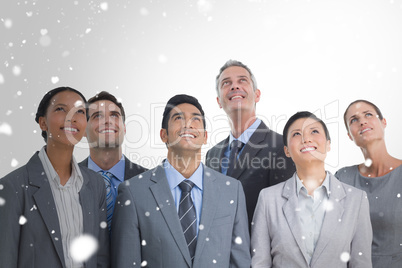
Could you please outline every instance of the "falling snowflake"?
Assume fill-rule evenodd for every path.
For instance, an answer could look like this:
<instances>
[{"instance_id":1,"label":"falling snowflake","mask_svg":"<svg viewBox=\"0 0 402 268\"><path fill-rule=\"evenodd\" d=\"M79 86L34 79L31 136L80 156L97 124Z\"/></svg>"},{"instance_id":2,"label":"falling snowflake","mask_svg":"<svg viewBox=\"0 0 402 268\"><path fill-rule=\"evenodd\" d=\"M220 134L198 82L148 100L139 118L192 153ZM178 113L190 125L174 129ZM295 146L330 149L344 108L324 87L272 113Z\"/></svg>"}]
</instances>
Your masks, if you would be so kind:
<instances>
[{"instance_id":1,"label":"falling snowflake","mask_svg":"<svg viewBox=\"0 0 402 268\"><path fill-rule=\"evenodd\" d=\"M125 205L125 206L129 206L131 203L131 201L130 200L126 200Z\"/></svg>"},{"instance_id":2,"label":"falling snowflake","mask_svg":"<svg viewBox=\"0 0 402 268\"><path fill-rule=\"evenodd\" d=\"M87 260L97 251L98 247L98 243L96 238L95 238L91 235L84 234L73 239L71 243L70 249L70 253L73 260L77 262L84 262Z\"/></svg>"},{"instance_id":3,"label":"falling snowflake","mask_svg":"<svg viewBox=\"0 0 402 268\"><path fill-rule=\"evenodd\" d=\"M27 221L26 216L25 218L22 214L19 219L19 224L22 225L26 224Z\"/></svg>"},{"instance_id":4,"label":"falling snowflake","mask_svg":"<svg viewBox=\"0 0 402 268\"><path fill-rule=\"evenodd\" d=\"M4 84L5 80L3 75L0 73L0 84Z\"/></svg>"},{"instance_id":5,"label":"falling snowflake","mask_svg":"<svg viewBox=\"0 0 402 268\"><path fill-rule=\"evenodd\" d=\"M14 157L11 161L11 167L15 168L19 163Z\"/></svg>"},{"instance_id":6,"label":"falling snowflake","mask_svg":"<svg viewBox=\"0 0 402 268\"><path fill-rule=\"evenodd\" d=\"M4 206L6 202L4 198L0 197L0 206Z\"/></svg>"},{"instance_id":7,"label":"falling snowflake","mask_svg":"<svg viewBox=\"0 0 402 268\"><path fill-rule=\"evenodd\" d=\"M144 260L141 264L141 267L143 267L147 266L147 261Z\"/></svg>"},{"instance_id":8,"label":"falling snowflake","mask_svg":"<svg viewBox=\"0 0 402 268\"><path fill-rule=\"evenodd\" d=\"M141 244L142 246L146 246L147 245L146 240L142 240Z\"/></svg>"},{"instance_id":9,"label":"falling snowflake","mask_svg":"<svg viewBox=\"0 0 402 268\"><path fill-rule=\"evenodd\" d=\"M242 238L238 236L238 237L235 238L235 243L241 245L242 243Z\"/></svg>"},{"instance_id":10,"label":"falling snowflake","mask_svg":"<svg viewBox=\"0 0 402 268\"><path fill-rule=\"evenodd\" d=\"M147 10L145 7L144 8L143 6L140 10L140 14L144 16L150 15L149 14L148 8Z\"/></svg>"},{"instance_id":11,"label":"falling snowflake","mask_svg":"<svg viewBox=\"0 0 402 268\"><path fill-rule=\"evenodd\" d=\"M350 254L347 252L343 252L340 256L341 261L346 263L347 262L350 260Z\"/></svg>"},{"instance_id":12,"label":"falling snowflake","mask_svg":"<svg viewBox=\"0 0 402 268\"><path fill-rule=\"evenodd\" d=\"M103 229L105 229L107 226L107 222L103 221L100 223L100 227Z\"/></svg>"},{"instance_id":13,"label":"falling snowflake","mask_svg":"<svg viewBox=\"0 0 402 268\"><path fill-rule=\"evenodd\" d=\"M12 70L12 71L15 76L19 76L21 73L21 67L19 66L14 66Z\"/></svg>"},{"instance_id":14,"label":"falling snowflake","mask_svg":"<svg viewBox=\"0 0 402 268\"><path fill-rule=\"evenodd\" d=\"M102 2L100 5L101 10L106 11L108 10L108 3L106 2Z\"/></svg>"},{"instance_id":15,"label":"falling snowflake","mask_svg":"<svg viewBox=\"0 0 402 268\"><path fill-rule=\"evenodd\" d=\"M366 167L370 167L372 164L372 160L369 158L367 158L364 163L364 164Z\"/></svg>"},{"instance_id":16,"label":"falling snowflake","mask_svg":"<svg viewBox=\"0 0 402 268\"><path fill-rule=\"evenodd\" d=\"M51 76L51 81L54 85L55 84L59 82L59 78L57 76L53 76L52 78Z\"/></svg>"},{"instance_id":17,"label":"falling snowflake","mask_svg":"<svg viewBox=\"0 0 402 268\"><path fill-rule=\"evenodd\" d=\"M199 225L199 230L204 230L204 225L202 224Z\"/></svg>"},{"instance_id":18,"label":"falling snowflake","mask_svg":"<svg viewBox=\"0 0 402 268\"><path fill-rule=\"evenodd\" d=\"M4 26L8 29L10 29L12 27L12 23L13 24L11 19L5 19L4 22Z\"/></svg>"},{"instance_id":19,"label":"falling snowflake","mask_svg":"<svg viewBox=\"0 0 402 268\"><path fill-rule=\"evenodd\" d=\"M12 134L12 130L11 126L7 123L3 122L5 123L0 124L0 134L4 134L8 136L11 136Z\"/></svg>"},{"instance_id":20,"label":"falling snowflake","mask_svg":"<svg viewBox=\"0 0 402 268\"><path fill-rule=\"evenodd\" d=\"M146 211L148 212L145 212L145 216L148 217L150 216L150 212Z\"/></svg>"}]
</instances>

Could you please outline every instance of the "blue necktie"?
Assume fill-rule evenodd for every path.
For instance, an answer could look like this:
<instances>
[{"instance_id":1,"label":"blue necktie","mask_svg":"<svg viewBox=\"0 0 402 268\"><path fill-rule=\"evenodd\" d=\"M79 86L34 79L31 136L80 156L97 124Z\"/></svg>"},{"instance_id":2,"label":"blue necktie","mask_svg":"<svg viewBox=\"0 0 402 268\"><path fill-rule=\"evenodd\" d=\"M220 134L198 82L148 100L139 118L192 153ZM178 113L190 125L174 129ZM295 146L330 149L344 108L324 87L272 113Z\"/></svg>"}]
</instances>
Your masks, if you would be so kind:
<instances>
[{"instance_id":1,"label":"blue necktie","mask_svg":"<svg viewBox=\"0 0 402 268\"><path fill-rule=\"evenodd\" d=\"M182 191L179 207L179 217L184 234L190 254L191 260L193 260L195 254L197 239L197 221L196 212L191 196L191 191L194 186L193 182L189 180L183 180L179 185Z\"/></svg>"},{"instance_id":2,"label":"blue necktie","mask_svg":"<svg viewBox=\"0 0 402 268\"><path fill-rule=\"evenodd\" d=\"M114 203L114 199L111 188L113 187L112 185L111 178L114 176L110 172L100 171L101 175L103 176L106 188L106 194L107 214L107 221L109 232L111 229L111 224L113 213Z\"/></svg>"},{"instance_id":3,"label":"blue necktie","mask_svg":"<svg viewBox=\"0 0 402 268\"><path fill-rule=\"evenodd\" d=\"M230 147L229 164L227 171L227 176L231 176L236 166L237 159L240 152L244 145L244 143L239 140L233 140L231 143Z\"/></svg>"}]
</instances>

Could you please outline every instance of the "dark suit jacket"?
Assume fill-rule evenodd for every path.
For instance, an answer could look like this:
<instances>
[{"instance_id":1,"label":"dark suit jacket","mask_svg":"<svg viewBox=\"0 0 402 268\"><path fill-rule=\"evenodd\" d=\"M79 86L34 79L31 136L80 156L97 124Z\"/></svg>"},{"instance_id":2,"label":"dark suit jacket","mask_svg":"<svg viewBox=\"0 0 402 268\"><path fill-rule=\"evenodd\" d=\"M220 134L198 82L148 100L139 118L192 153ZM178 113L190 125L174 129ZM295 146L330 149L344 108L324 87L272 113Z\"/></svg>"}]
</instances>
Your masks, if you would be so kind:
<instances>
[{"instance_id":1,"label":"dark suit jacket","mask_svg":"<svg viewBox=\"0 0 402 268\"><path fill-rule=\"evenodd\" d=\"M245 192L249 224L251 224L259 193L262 189L276 184L286 180L292 176L295 171L295 167L293 161L285 155L283 141L281 135L270 129L262 122L250 138L249 142L245 145L243 150L239 157L239 164L234 170L232 176L237 179L242 183ZM229 145L229 135L227 138L216 145L207 152L205 165L215 170L221 172L221 162L225 151Z\"/></svg>"},{"instance_id":2,"label":"dark suit jacket","mask_svg":"<svg viewBox=\"0 0 402 268\"><path fill-rule=\"evenodd\" d=\"M65 263L58 217L51 189L41 161L36 152L26 165L10 173L0 180L0 200L4 200L6 204L0 206L0 268L47 267L58 268L65 267ZM100 223L106 221L105 185L102 176L86 168L80 168L84 181L79 196L83 217L83 232L94 236L99 242L98 252L85 263L85 267L109 267L109 239L108 228L100 228ZM24 225L18 224L21 214L28 220Z\"/></svg>"},{"instance_id":3,"label":"dark suit jacket","mask_svg":"<svg viewBox=\"0 0 402 268\"><path fill-rule=\"evenodd\" d=\"M237 181L212 170L204 166L204 174L202 208L200 224L195 255L192 266L190 256L173 198L163 166L159 166L118 185L119 191L114 212L112 224L112 267L117 268L147 265L147 267L174 268L199 268L214 267L221 268L236 267L241 268L250 267L250 241L246 213L244 193L241 184Z\"/></svg>"},{"instance_id":4,"label":"dark suit jacket","mask_svg":"<svg viewBox=\"0 0 402 268\"><path fill-rule=\"evenodd\" d=\"M148 169L145 168L132 162L125 156L125 171L124 180L127 180L148 170ZM86 167L88 167L88 157L78 164Z\"/></svg>"}]
</instances>

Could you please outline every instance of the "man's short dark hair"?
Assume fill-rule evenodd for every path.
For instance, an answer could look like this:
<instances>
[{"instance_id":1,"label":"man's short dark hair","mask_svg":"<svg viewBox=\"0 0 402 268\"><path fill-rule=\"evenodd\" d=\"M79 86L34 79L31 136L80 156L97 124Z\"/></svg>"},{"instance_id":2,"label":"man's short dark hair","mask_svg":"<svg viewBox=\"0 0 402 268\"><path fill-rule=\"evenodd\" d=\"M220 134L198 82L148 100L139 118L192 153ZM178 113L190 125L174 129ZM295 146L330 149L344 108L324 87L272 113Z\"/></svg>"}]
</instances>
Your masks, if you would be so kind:
<instances>
[{"instance_id":1,"label":"man's short dark hair","mask_svg":"<svg viewBox=\"0 0 402 268\"><path fill-rule=\"evenodd\" d=\"M47 110L51 102L51 99L57 94L64 91L71 91L77 94L82 98L84 107L87 107L86 104L86 99L83 95L82 93L75 89L70 87L59 87L51 90L44 95L38 107L35 119L36 122L39 123L39 118L41 117L45 117L46 115ZM46 143L47 141L47 132L43 130L41 134L45 141ZM88 109L86 108L86 115L88 121Z\"/></svg>"},{"instance_id":2,"label":"man's short dark hair","mask_svg":"<svg viewBox=\"0 0 402 268\"><path fill-rule=\"evenodd\" d=\"M303 118L310 118L318 122L322 125L323 128L325 133L326 139L330 141L330 135L325 123L315 115L313 113L306 111L300 111L302 112L298 112L289 118L289 119L285 125L283 132L283 142L286 147L287 145L287 138L289 129L292 124L297 120Z\"/></svg>"},{"instance_id":3,"label":"man's short dark hair","mask_svg":"<svg viewBox=\"0 0 402 268\"><path fill-rule=\"evenodd\" d=\"M165 107L163 114L162 124L162 128L167 130L168 128L168 122L170 118L170 113L172 109L181 104L186 103L190 104L196 107L200 112L202 116L202 120L204 125L204 130L206 127L206 123L204 115L204 112L201 105L195 97L184 94L178 94L180 95L176 95L170 99L169 100Z\"/></svg>"},{"instance_id":4,"label":"man's short dark hair","mask_svg":"<svg viewBox=\"0 0 402 268\"><path fill-rule=\"evenodd\" d=\"M101 91L101 92L97 94L88 100L88 106L93 103L98 102L96 101L107 100L113 102L116 106L120 108L123 121L124 124L125 120L125 112L122 103L118 101L116 97L108 92L106 91Z\"/></svg>"}]
</instances>

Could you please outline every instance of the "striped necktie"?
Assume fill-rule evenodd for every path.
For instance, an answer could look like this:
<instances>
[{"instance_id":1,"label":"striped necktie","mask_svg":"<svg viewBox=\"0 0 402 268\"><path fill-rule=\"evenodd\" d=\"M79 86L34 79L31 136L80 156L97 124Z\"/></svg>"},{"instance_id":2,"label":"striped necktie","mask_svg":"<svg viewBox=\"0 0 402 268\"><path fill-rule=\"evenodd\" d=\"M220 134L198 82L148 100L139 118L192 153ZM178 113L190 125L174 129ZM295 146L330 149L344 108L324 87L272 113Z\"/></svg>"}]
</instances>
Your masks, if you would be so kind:
<instances>
[{"instance_id":1,"label":"striped necktie","mask_svg":"<svg viewBox=\"0 0 402 268\"><path fill-rule=\"evenodd\" d=\"M182 191L179 207L179 217L184 234L190 254L191 259L192 261L195 255L197 234L197 221L196 212L191 196L191 191L194 186L193 182L189 180L183 180L179 185Z\"/></svg>"},{"instance_id":2,"label":"striped necktie","mask_svg":"<svg viewBox=\"0 0 402 268\"><path fill-rule=\"evenodd\" d=\"M113 212L114 204L114 198L113 196L111 187L113 187L112 184L111 179L113 176L114 175L109 172L101 171L100 172L103 177L105 183L106 189L106 194L107 214L107 221L109 232L111 229L111 224Z\"/></svg>"},{"instance_id":3,"label":"striped necktie","mask_svg":"<svg viewBox=\"0 0 402 268\"><path fill-rule=\"evenodd\" d=\"M227 171L227 176L231 176L236 166L237 159L240 152L244 145L244 143L239 140L233 140L231 143L230 148L229 165Z\"/></svg>"}]
</instances>

